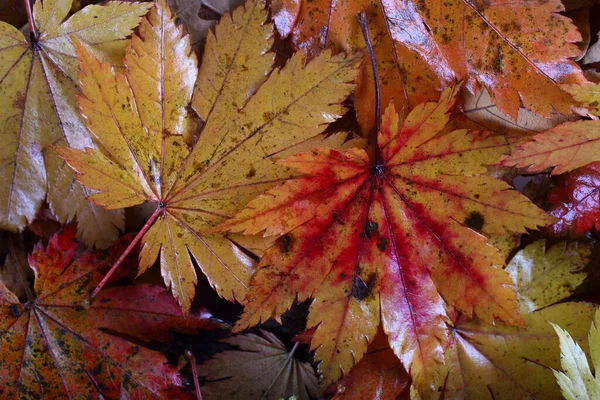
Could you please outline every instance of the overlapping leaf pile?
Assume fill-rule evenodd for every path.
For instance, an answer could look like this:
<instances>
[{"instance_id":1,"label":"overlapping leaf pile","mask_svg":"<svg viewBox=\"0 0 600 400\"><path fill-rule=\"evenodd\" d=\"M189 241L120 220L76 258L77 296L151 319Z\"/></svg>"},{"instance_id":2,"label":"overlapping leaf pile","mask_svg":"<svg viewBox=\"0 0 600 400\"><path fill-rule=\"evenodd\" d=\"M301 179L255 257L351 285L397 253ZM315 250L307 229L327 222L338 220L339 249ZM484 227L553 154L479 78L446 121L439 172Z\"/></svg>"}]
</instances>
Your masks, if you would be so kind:
<instances>
[{"instance_id":1,"label":"overlapping leaf pile","mask_svg":"<svg viewBox=\"0 0 600 400\"><path fill-rule=\"evenodd\" d=\"M93 394L107 398L162 398L174 396L178 398L192 398L183 385L177 370L168 364L162 355L115 335L119 333L144 341L169 339L171 329L189 333L223 326L217 321L212 320L209 312L201 311L186 319L173 299L164 288L156 285L145 285L108 289L88 308L83 308L89 301L89 295L118 254L124 250L124 243L118 243L107 252L88 252L76 258L78 243L73 240L74 231L69 229L51 238L46 250L39 244L29 258L29 262L36 275L34 292L27 287L28 303L20 303L16 296L0 281L0 382L0 398L87 397Z\"/></svg>"},{"instance_id":2,"label":"overlapping leaf pile","mask_svg":"<svg viewBox=\"0 0 600 400\"><path fill-rule=\"evenodd\" d=\"M76 219L78 234L89 246L108 247L124 228L124 208L150 203L154 210L127 250L121 240L108 253L88 252L78 257L71 227L32 251L33 287L9 271L20 271L13 249L0 270L0 397L70 397L141 398L190 397L177 368L141 343L171 339L170 329L191 333L223 326L204 312L191 311L200 269L220 297L245 306L235 333L281 316L296 303L306 301L309 316L301 336L259 331L232 336L224 342L235 347L200 366L206 398L307 398L321 395L310 363L295 358L300 353L315 361L323 389L338 399L379 399L404 395L427 399L559 398L560 390L550 371L560 369L559 339L549 321L567 328L579 343L590 328L594 308L590 303L566 301L580 290L600 216L598 164L600 160L599 84L574 61L584 59L577 44L583 39L558 0L518 2L466 0L411 1L251 0L224 15L212 31L199 19L201 10L213 8L209 2L170 1L178 6L174 14L164 0L151 3L113 2L88 6L68 17L72 0L37 0L26 33L0 22L0 120L6 144L0 151L0 227L16 233L30 225L45 200L61 224ZM123 253L116 265L140 242L137 270L141 275L158 261L165 288L148 284L102 290L107 268ZM555 373L564 394L596 390L582 351L559 328L564 374ZM539 177L564 174L533 203L506 182L524 172L495 165L522 168ZM519 244L518 237L540 228L541 234L580 239L582 243ZM282 38L297 52L286 58L275 49L284 48ZM192 39L207 35L200 59ZM346 114L354 106L342 125L329 125Z\"/></svg>"}]
</instances>

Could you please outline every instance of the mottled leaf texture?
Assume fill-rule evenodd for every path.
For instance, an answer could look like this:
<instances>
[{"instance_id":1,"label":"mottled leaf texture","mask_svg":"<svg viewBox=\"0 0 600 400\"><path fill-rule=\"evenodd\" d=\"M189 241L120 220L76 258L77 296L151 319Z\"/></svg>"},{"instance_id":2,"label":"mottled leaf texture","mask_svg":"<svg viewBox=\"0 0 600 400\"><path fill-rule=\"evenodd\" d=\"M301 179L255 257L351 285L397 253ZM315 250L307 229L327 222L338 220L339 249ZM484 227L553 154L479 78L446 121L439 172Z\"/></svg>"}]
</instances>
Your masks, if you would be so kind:
<instances>
[{"instance_id":1,"label":"mottled leaf texture","mask_svg":"<svg viewBox=\"0 0 600 400\"><path fill-rule=\"evenodd\" d=\"M600 160L600 121L594 120L586 120L567 123L563 124L533 137L531 141L524 143L511 155L502 160L501 164L523 168L533 172L539 172L547 168L555 167L552 171L552 175L561 174Z\"/></svg>"},{"instance_id":2,"label":"mottled leaf texture","mask_svg":"<svg viewBox=\"0 0 600 400\"><path fill-rule=\"evenodd\" d=\"M593 376L585 354L580 345L575 342L570 334L559 326L559 324L552 324L560 340L561 357L561 371L553 371L563 395L566 400L592 399L600 398L600 381L598 373L600 369L600 335L598 331L598 326L600 326L600 311L596 311L593 324L591 326L588 338L593 367L595 371L596 377ZM568 331L572 331L570 327Z\"/></svg>"},{"instance_id":3,"label":"mottled leaf texture","mask_svg":"<svg viewBox=\"0 0 600 400\"><path fill-rule=\"evenodd\" d=\"M423 392L430 390L435 366L442 361L443 345L446 341L444 300L469 315L475 314L490 324L496 317L516 326L522 324L510 278L502 269L504 259L479 231L486 233L520 232L550 222L546 215L505 183L482 174L486 172L485 164L499 158L505 149L505 139L464 130L438 135L446 125L456 92L456 88L446 90L439 102L419 104L401 123L392 103L386 110L378 137L378 155L372 161L364 150L354 149L344 153L322 147L289 158L281 163L297 170L303 177L291 180L259 197L233 219L224 223L220 228L250 234L266 230L266 235L282 235L274 246L267 250L253 279L245 310L237 330L283 314L297 296L300 301L313 297L308 318L308 328L317 327L311 344L326 384L335 381L362 358L380 323L380 314L392 348Z\"/></svg>"},{"instance_id":4,"label":"mottled leaf texture","mask_svg":"<svg viewBox=\"0 0 600 400\"><path fill-rule=\"evenodd\" d=\"M357 73L357 60L325 52L306 65L301 54L292 57L284 67L270 72L274 54L268 52L272 44L272 25L266 23L267 13L262 2L250 1L230 14L226 14L208 38L199 76L188 36L184 36L163 1L159 1L140 27L140 36L134 35L125 55L126 75L117 72L79 46L83 95L79 102L90 129L106 151L65 149L55 149L79 173L77 177L86 186L99 191L89 199L109 209L128 207L148 201L156 203L158 218L142 239L143 246L140 256L140 274L153 264L159 255L163 278L185 311L189 310L197 280L191 254L220 296L230 299L244 299L254 267L253 261L230 239L211 232L211 228L236 212L252 198L290 176L286 168L274 163L280 154L306 142L318 141L326 124L341 116L344 110L341 103L353 89L352 81ZM186 109L193 91L192 105L206 124L194 149L188 150L182 135L190 126Z\"/></svg>"},{"instance_id":5,"label":"mottled leaf texture","mask_svg":"<svg viewBox=\"0 0 600 400\"><path fill-rule=\"evenodd\" d=\"M600 225L600 163L595 162L561 176L557 184L548 195L548 199L552 206L548 213L559 220L547 228L551 233L561 236L568 235L574 237L582 237L595 226L598 232Z\"/></svg>"},{"instance_id":6,"label":"mottled leaf texture","mask_svg":"<svg viewBox=\"0 0 600 400\"><path fill-rule=\"evenodd\" d=\"M439 395L432 398L455 399L494 400L531 399L536 400L561 399L560 389L553 378L552 371L560 366L558 339L549 321L568 328L579 343L584 341L593 317L595 305L571 302L556 304L570 295L574 285L581 281L585 274L571 274L571 267L580 268L585 261L590 248L583 246L558 244L544 252L544 241L539 241L527 247L513 258L507 268L515 283L521 309L527 325L527 329L517 329L501 323L491 326L461 316L454 318L448 329L453 335L445 354L446 365L442 366L442 372L438 381ZM557 281L548 286L548 277L552 277ZM557 266L548 261L555 258ZM562 285L570 289L564 290Z\"/></svg>"},{"instance_id":7,"label":"mottled leaf texture","mask_svg":"<svg viewBox=\"0 0 600 400\"><path fill-rule=\"evenodd\" d=\"M0 227L14 231L22 230L34 217L40 205L46 196L52 210L63 223L77 218L80 237L88 244L106 248L117 237L124 224L123 212L110 212L87 202L85 198L93 193L75 181L73 173L61 159L51 152L44 151L47 145L65 145L78 148L93 147L94 143L76 106L78 60L69 38L71 34L102 58L120 62L125 43L122 39L130 34L150 5L146 3L109 2L102 6L96 5L88 6L63 22L71 7L72 0L38 0L34 5L33 10L37 39L28 41L19 30L0 21L0 121L2 146L0 150Z\"/></svg>"},{"instance_id":8,"label":"mottled leaf texture","mask_svg":"<svg viewBox=\"0 0 600 400\"><path fill-rule=\"evenodd\" d=\"M395 40L419 52L434 72L442 64L452 71L456 79L464 79L468 88L472 91L480 84L489 91L492 101L504 113L516 121L520 101L528 109L543 116L550 117L553 111L569 115L572 97L560 88L560 84L578 84L586 82L579 67L569 58L580 55L580 51L574 43L582 39L571 20L559 14L564 8L559 0L531 0L527 1L479 0L381 0L385 8L392 10L390 20L397 29L392 31Z\"/></svg>"},{"instance_id":9,"label":"mottled leaf texture","mask_svg":"<svg viewBox=\"0 0 600 400\"><path fill-rule=\"evenodd\" d=\"M40 243L29 257L29 263L35 274L35 293L30 295L26 303L21 303L0 281L0 399L64 398L111 398L132 399L195 398L182 386L182 379L175 368L168 364L164 356L141 345L144 341L170 339L170 329L191 333L220 326L206 311L196 312L186 318L172 297L164 288L154 285L112 288L104 291L89 308L83 307L88 303L90 292L126 245L120 241L107 252L87 252L76 258L78 244L73 240L75 231L68 228L52 238L45 250ZM117 333L136 339L136 344L120 337Z\"/></svg>"},{"instance_id":10,"label":"mottled leaf texture","mask_svg":"<svg viewBox=\"0 0 600 400\"><path fill-rule=\"evenodd\" d=\"M332 46L338 51L352 51L364 49L365 45L356 16L360 11L365 11L369 22L369 34L373 41L381 92L382 105L388 104L393 98L399 109L409 109L420 102L438 99L441 86L451 81L452 73L441 64L433 71L417 52L392 40L394 29L401 29L393 24L393 10L381 7L382 3L368 0L344 1L323 0L309 1L280 0L274 2L274 19L280 33L285 36L290 33L292 43L295 49L303 49L310 59L321 51ZM354 99L358 120L363 132L367 134L375 125L375 93L373 83L373 74L365 52L365 58L358 81ZM290 25L294 23L295 18L295 27L290 30Z\"/></svg>"},{"instance_id":11,"label":"mottled leaf texture","mask_svg":"<svg viewBox=\"0 0 600 400\"><path fill-rule=\"evenodd\" d=\"M531 312L552 305L556 300L569 297L578 285L582 283L586 275L582 271L589 259L591 247L586 244L560 242L547 249L544 239L529 245L515 255L505 269L516 284L520 307L523 312Z\"/></svg>"},{"instance_id":12,"label":"mottled leaf texture","mask_svg":"<svg viewBox=\"0 0 600 400\"><path fill-rule=\"evenodd\" d=\"M373 400L396 399L410 383L410 377L403 368L399 360L389 346L387 338L384 333L380 332L369 346L366 354L354 368L337 383L337 391L333 398L337 400Z\"/></svg>"},{"instance_id":13,"label":"mottled leaf texture","mask_svg":"<svg viewBox=\"0 0 600 400\"><path fill-rule=\"evenodd\" d=\"M202 395L208 400L214 399L233 400L277 400L282 398L286 399L292 396L299 400L308 400L319 396L318 380L310 363L301 362L294 358L294 352L289 352L274 334L261 330L260 335L250 334L234 336L223 340L223 342L239 348L235 350L228 350L218 354L198 367L198 374L205 377L206 383L202 388Z\"/></svg>"}]
</instances>

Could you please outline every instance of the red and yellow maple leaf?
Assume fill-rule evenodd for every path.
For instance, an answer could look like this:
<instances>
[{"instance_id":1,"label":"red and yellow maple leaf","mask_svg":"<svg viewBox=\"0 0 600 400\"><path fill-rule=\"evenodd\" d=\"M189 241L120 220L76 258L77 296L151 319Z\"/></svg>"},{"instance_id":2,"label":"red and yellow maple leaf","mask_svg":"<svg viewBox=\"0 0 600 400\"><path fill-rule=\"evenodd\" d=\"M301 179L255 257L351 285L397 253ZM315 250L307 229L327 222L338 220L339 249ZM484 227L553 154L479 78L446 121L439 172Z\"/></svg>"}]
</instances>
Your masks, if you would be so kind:
<instances>
[{"instance_id":1,"label":"red and yellow maple leaf","mask_svg":"<svg viewBox=\"0 0 600 400\"><path fill-rule=\"evenodd\" d=\"M479 231L488 234L523 231L550 222L549 217L505 183L484 175L486 164L498 159L506 149L505 138L461 130L439 135L447 123L456 92L456 88L446 90L438 103L424 103L416 107L402 124L392 104L385 112L373 161L362 149L353 149L345 153L323 147L288 158L281 163L297 170L301 175L255 199L233 219L222 224L219 229L252 234L265 230L267 235L285 234L264 254L247 297L247 305L237 330L282 314L296 299L313 298L308 319L308 328L318 326L311 343L327 382L335 381L364 355L368 343L373 339L381 319L392 348L421 390L429 390L436 363L442 362L443 343L447 341L444 304L448 302L469 315L474 314L491 324L496 317L514 325L522 324L510 278L502 269L504 259Z\"/></svg>"},{"instance_id":2,"label":"red and yellow maple leaf","mask_svg":"<svg viewBox=\"0 0 600 400\"><path fill-rule=\"evenodd\" d=\"M357 59L325 52L306 64L302 55L293 56L282 69L272 70L274 54L269 52L273 42L272 25L265 23L268 14L262 1L250 1L224 18L208 36L205 53L199 74L188 36L184 36L165 3L160 0L140 26L140 37L134 35L125 57L126 74L116 72L108 63L102 63L78 45L83 95L80 99L80 106L90 129L104 150L54 148L78 173L77 178L86 186L99 191L89 199L109 209L127 207L150 201L158 207L141 233L143 246L140 256L140 273L151 267L159 256L163 278L185 311L189 310L197 280L193 257L219 295L231 300L244 298L254 269L254 261L228 238L210 229L232 215L258 194L291 176L289 170L273 162L287 151L323 138L322 131L345 111L341 104L354 88L353 80L358 70ZM190 126L186 106L190 103L205 123L195 148L190 149L183 138Z\"/></svg>"},{"instance_id":3,"label":"red and yellow maple leaf","mask_svg":"<svg viewBox=\"0 0 600 400\"><path fill-rule=\"evenodd\" d=\"M169 339L171 329L187 333L223 326L205 311L197 312L186 318L170 294L162 287L155 285L111 288L103 292L94 304L86 309L91 291L125 246L121 241L106 252L87 252L75 259L79 243L73 241L75 231L69 228L51 238L46 250L39 244L29 258L29 263L35 274L35 284L33 293L27 286L28 300L22 304L0 281L0 397L4 399L21 398L158 398L195 398L184 389L181 378L175 368L167 364L164 356L139 344L144 341ZM116 332L137 339L138 343L133 343L115 335Z\"/></svg>"}]
</instances>

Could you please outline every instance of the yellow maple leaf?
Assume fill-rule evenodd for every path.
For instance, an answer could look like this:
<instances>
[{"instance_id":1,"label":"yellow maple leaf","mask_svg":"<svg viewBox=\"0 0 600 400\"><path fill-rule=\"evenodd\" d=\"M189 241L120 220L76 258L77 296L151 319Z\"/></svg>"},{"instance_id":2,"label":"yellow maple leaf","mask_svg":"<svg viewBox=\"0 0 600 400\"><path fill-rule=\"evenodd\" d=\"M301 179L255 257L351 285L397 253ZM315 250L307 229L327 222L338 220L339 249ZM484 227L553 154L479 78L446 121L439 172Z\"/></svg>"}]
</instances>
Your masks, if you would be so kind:
<instances>
[{"instance_id":1,"label":"yellow maple leaf","mask_svg":"<svg viewBox=\"0 0 600 400\"><path fill-rule=\"evenodd\" d=\"M89 244L106 247L116 238L124 223L123 213L106 211L84 200L91 192L77 183L72 172L61 159L51 152L44 151L47 145L67 145L80 148L95 146L76 107L78 60L68 35L73 35L103 59L121 60L125 43L123 39L131 33L151 4L145 3L110 2L103 6L94 5L86 7L64 22L71 7L72 0L47 0L35 2L33 9L34 31L28 41L18 29L0 21L0 105L0 124L3 128L0 157L0 228L21 231L34 217L46 195L49 205L62 223L77 217L80 236Z\"/></svg>"},{"instance_id":2,"label":"yellow maple leaf","mask_svg":"<svg viewBox=\"0 0 600 400\"><path fill-rule=\"evenodd\" d=\"M78 45L83 93L80 105L89 127L104 150L55 149L79 173L78 178L84 185L98 191L90 200L111 210L151 201L158 207L141 233L143 246L140 256L140 274L152 265L160 254L162 276L185 311L189 310L197 278L192 261L192 255L218 294L230 300L244 298L254 267L253 261L229 238L211 232L211 228L233 214L253 197L290 176L291 172L273 161L288 151L297 151L309 141L312 147L326 125L340 116L344 110L341 103L354 88L352 82L357 73L357 59L325 52L306 66L302 55L293 56L284 67L271 72L274 54L269 52L273 34L263 2L253 1L225 16L209 36L195 89L194 82L197 71L188 36L183 36L165 2L160 0L140 27L140 37L134 36L125 56L126 74L116 73L110 65L99 61L82 47ZM192 106L206 123L193 150L188 149L183 137L188 125L186 109L194 88Z\"/></svg>"}]
</instances>

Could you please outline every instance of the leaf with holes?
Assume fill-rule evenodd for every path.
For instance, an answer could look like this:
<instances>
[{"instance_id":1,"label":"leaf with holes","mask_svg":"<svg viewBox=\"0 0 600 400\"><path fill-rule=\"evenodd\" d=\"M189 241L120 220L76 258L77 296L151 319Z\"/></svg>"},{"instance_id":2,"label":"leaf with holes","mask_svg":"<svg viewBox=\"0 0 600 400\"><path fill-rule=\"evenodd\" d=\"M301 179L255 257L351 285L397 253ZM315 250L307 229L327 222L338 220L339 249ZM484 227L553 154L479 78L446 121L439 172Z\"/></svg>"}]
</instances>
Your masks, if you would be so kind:
<instances>
[{"instance_id":1,"label":"leaf with holes","mask_svg":"<svg viewBox=\"0 0 600 400\"><path fill-rule=\"evenodd\" d=\"M85 198L93 193L76 182L72 172L64 162L53 153L44 151L47 145L66 145L78 148L93 147L94 143L77 108L76 96L79 92L77 81L78 60L69 38L71 34L100 57L120 62L125 44L124 38L129 35L150 6L146 3L109 2L102 6L94 5L84 8L63 23L71 7L72 0L38 0L33 6L33 20L35 24L35 32L28 41L20 31L4 22L0 22L0 101L0 124L2 128L2 147L0 154L0 228L21 231L34 217L45 196L53 211L63 223L77 218L80 235L86 243L106 247L117 237L124 224L123 212L110 212L87 202Z\"/></svg>"},{"instance_id":2,"label":"leaf with holes","mask_svg":"<svg viewBox=\"0 0 600 400\"><path fill-rule=\"evenodd\" d=\"M198 367L199 376L204 376L206 383L202 390L204 396L210 399L237 400L284 399L294 396L299 400L306 400L319 397L318 380L310 363L298 361L294 356L297 345L289 351L273 333L260 330L260 335L250 334L235 336L222 340L227 344L238 347L218 354Z\"/></svg>"},{"instance_id":3,"label":"leaf with holes","mask_svg":"<svg viewBox=\"0 0 600 400\"><path fill-rule=\"evenodd\" d=\"M501 268L505 260L482 234L498 234L523 231L551 221L544 213L505 183L485 175L485 164L499 158L506 149L505 138L461 130L439 135L447 123L457 88L445 90L439 103L421 103L401 122L393 104L386 109L371 160L364 150L354 149L344 153L329 148L320 148L288 158L282 164L296 169L302 176L273 189L249 203L246 209L222 225L219 229L252 234L266 230L266 235L282 235L275 246L267 250L253 279L246 306L238 330L282 314L298 296L299 301L313 297L308 318L308 328L317 326L311 344L327 383L335 381L361 359L375 334L381 318L392 348L423 393L431 389L434 366L442 361L443 346L446 341L444 300L469 315L474 314L490 324L497 318L514 325L523 324L509 277Z\"/></svg>"},{"instance_id":4,"label":"leaf with holes","mask_svg":"<svg viewBox=\"0 0 600 400\"><path fill-rule=\"evenodd\" d=\"M185 318L177 304L165 289L156 285L144 285L107 289L88 309L90 293L120 251L126 246L120 240L107 252L87 252L76 258L78 243L74 241L74 230L68 228L52 238L45 250L40 243L29 257L29 263L35 274L34 291L27 286L27 301L23 303L0 282L0 350L3 356L0 360L0 397L4 399L21 398L157 398L195 398L183 386L181 377L162 355L143 346L144 342L172 339L170 330L191 333L224 326L217 320L213 320L207 311L198 311ZM134 338L136 343L126 340L119 335Z\"/></svg>"},{"instance_id":5,"label":"leaf with holes","mask_svg":"<svg viewBox=\"0 0 600 400\"><path fill-rule=\"evenodd\" d=\"M140 274L152 265L159 256L164 280L184 309L189 311L197 278L190 254L194 257L211 284L221 296L231 300L244 298L254 266L252 259L227 237L211 232L211 228L236 212L248 201L291 175L285 167L275 164L274 160L298 146L319 141L326 124L341 116L344 110L341 103L355 87L352 83L358 68L356 59L325 52L306 65L301 55L293 56L283 68L271 71L274 54L268 52L272 44L272 26L266 22L267 13L262 2L250 1L230 14L226 14L208 38L204 57L194 91L197 72L195 56L191 52L189 37L184 35L163 1L159 1L140 26L140 37L134 35L125 55L126 75L120 74L78 45L83 94L79 102L90 129L106 151L54 148L78 173L77 177L85 186L100 191L89 198L94 202L110 209L132 206L148 201L155 203L156 210L143 231ZM190 151L182 136L190 126L186 109L194 90L192 104L205 124L197 144Z\"/></svg>"}]
</instances>

